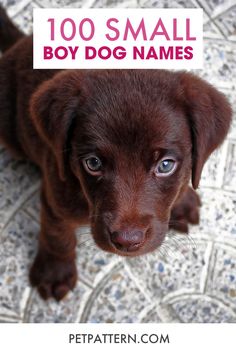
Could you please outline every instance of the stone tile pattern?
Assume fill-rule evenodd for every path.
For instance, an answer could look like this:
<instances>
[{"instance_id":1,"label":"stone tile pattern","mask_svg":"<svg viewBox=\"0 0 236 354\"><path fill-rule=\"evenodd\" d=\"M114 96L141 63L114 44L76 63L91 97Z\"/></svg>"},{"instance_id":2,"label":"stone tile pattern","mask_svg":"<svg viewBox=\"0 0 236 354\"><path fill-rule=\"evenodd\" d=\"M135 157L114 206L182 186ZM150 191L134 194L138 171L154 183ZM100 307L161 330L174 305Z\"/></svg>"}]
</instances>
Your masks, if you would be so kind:
<instances>
[{"instance_id":1,"label":"stone tile pattern","mask_svg":"<svg viewBox=\"0 0 236 354\"><path fill-rule=\"evenodd\" d=\"M0 322L232 322L236 322L236 116L235 118L228 139L210 158L205 167L199 191L203 201L200 226L192 227L189 236L183 236L173 233L169 235L160 250L150 255L128 260L101 251L94 245L88 228L78 229L78 264L80 279L74 292L59 304L52 300L44 303L28 284L28 269L35 255L39 228L39 174L35 167L25 162L14 161L4 149L0 147ZM204 55L205 62L204 69L196 72L214 84L227 95L236 111L236 24L235 20L236 8L236 1L210 0L173 1L141 0L120 1L110 0L82 0L78 1L64 0L0 0L16 23L29 34L32 30L32 8L39 7L204 7L205 48Z\"/></svg>"}]
</instances>

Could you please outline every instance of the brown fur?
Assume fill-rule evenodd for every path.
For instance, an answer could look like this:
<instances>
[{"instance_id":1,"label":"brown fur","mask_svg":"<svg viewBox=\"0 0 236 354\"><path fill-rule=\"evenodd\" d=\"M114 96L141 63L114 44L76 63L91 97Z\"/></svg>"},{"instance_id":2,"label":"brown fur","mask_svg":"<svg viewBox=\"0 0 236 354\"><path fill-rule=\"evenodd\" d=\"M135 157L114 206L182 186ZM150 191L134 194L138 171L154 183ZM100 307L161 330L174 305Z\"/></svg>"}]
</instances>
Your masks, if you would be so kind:
<instances>
[{"instance_id":1,"label":"brown fur","mask_svg":"<svg viewBox=\"0 0 236 354\"><path fill-rule=\"evenodd\" d=\"M29 274L31 282L45 299L52 296L59 300L76 284L75 247L75 228L83 224L90 223L95 242L104 250L127 256L134 256L149 252L160 246L169 227L188 232L188 223L198 223L200 202L198 196L188 185L191 177L194 189L198 187L203 165L213 150L221 144L229 129L231 118L231 109L225 97L205 81L189 73L158 70L72 70L65 71L32 69L32 37L22 37L1 10L0 17L5 19L6 27L0 31L0 47L6 51L0 61L0 140L16 157L29 159L39 166L42 172L41 209L41 228L38 254ZM154 172L158 161L166 155L174 156L178 164L175 172L170 177L157 177ZM102 176L93 176L85 171L82 160L88 154L98 155L103 164ZM7 42L7 29L9 29L9 42Z\"/></svg>"}]
</instances>

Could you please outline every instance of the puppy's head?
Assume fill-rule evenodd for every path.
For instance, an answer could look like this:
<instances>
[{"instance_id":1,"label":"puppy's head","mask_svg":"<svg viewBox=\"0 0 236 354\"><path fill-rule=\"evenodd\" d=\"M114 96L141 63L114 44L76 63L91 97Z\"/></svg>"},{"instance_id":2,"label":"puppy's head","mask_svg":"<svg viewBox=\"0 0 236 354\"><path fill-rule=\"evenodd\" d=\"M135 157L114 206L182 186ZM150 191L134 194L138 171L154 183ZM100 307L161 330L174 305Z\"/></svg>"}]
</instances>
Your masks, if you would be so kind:
<instances>
[{"instance_id":1,"label":"puppy's head","mask_svg":"<svg viewBox=\"0 0 236 354\"><path fill-rule=\"evenodd\" d=\"M31 104L32 117L40 135L51 148L57 161L60 178L66 181L68 167L72 170L81 186L90 207L92 232L96 242L102 249L124 255L139 255L153 250L161 244L167 231L171 209L192 178L193 187L197 188L205 161L215 148L221 144L229 128L231 117L231 109L224 96L207 83L191 74L181 72L175 73L159 70L110 70L105 71L70 71L62 73L42 85L33 97Z\"/></svg>"}]
</instances>

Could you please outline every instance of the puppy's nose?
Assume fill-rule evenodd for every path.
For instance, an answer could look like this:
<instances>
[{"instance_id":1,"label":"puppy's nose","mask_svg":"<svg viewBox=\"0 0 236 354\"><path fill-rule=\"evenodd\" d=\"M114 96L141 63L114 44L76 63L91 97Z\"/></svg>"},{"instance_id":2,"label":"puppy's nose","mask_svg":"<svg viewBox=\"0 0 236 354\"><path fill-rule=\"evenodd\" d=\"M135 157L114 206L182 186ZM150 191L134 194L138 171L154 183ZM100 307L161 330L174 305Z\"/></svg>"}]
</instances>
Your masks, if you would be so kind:
<instances>
[{"instance_id":1,"label":"puppy's nose","mask_svg":"<svg viewBox=\"0 0 236 354\"><path fill-rule=\"evenodd\" d=\"M114 246L118 249L124 251L134 251L138 249L143 243L145 239L145 232L142 230L133 229L135 230L130 230L116 231L111 234L111 240Z\"/></svg>"}]
</instances>

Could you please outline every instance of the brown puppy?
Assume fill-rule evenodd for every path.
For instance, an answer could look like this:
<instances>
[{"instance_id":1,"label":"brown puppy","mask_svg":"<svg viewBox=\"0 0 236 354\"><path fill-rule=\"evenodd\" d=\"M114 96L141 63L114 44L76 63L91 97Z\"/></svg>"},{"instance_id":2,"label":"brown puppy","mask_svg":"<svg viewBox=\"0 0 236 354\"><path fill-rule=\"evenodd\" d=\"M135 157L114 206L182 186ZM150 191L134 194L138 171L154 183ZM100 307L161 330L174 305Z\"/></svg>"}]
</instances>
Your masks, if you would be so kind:
<instances>
[{"instance_id":1,"label":"brown puppy","mask_svg":"<svg viewBox=\"0 0 236 354\"><path fill-rule=\"evenodd\" d=\"M149 252L160 246L169 227L188 232L188 223L199 223L198 209L200 204L198 196L188 185L191 177L194 190L198 187L203 165L213 150L221 144L229 129L231 118L231 108L225 97L209 84L194 75L183 72L170 72L162 70L103 70L81 71L32 70L32 38L23 36L5 15L4 11L0 10L1 27L0 32L0 47L6 51L0 61L0 140L16 157L28 158L38 165L42 171L41 212L41 229L38 254L30 272L31 284L37 287L42 297L46 299L51 296L59 300L75 285L77 275L75 261L75 230L78 225L90 222L94 240L102 249L125 256L134 256Z\"/></svg>"}]
</instances>

